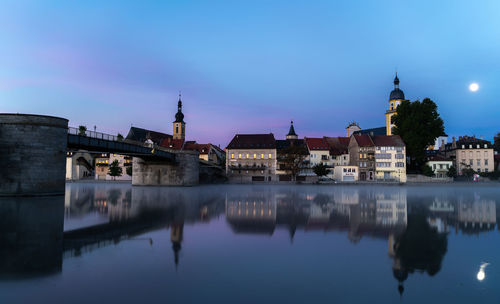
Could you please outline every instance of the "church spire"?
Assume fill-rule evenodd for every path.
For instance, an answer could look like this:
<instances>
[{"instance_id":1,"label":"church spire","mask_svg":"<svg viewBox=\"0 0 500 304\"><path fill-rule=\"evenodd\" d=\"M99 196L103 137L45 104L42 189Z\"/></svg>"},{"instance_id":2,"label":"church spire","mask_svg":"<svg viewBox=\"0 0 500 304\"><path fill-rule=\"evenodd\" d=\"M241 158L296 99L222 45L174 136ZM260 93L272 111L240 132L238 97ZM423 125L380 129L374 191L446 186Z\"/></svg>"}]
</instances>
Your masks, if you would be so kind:
<instances>
[{"instance_id":1,"label":"church spire","mask_svg":"<svg viewBox=\"0 0 500 304\"><path fill-rule=\"evenodd\" d=\"M293 120L292 119L289 131L287 135L286 134L286 139L297 139L298 137L298 136L295 131L294 128L293 124Z\"/></svg>"}]
</instances>

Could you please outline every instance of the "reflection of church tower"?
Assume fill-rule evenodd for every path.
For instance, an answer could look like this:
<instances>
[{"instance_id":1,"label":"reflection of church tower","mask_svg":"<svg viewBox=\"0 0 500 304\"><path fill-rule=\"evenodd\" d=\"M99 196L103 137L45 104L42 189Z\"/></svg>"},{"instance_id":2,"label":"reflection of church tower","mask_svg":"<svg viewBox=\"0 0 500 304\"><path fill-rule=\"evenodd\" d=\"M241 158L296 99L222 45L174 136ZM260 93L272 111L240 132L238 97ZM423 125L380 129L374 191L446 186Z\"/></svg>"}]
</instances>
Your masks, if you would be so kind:
<instances>
[{"instance_id":1,"label":"reflection of church tower","mask_svg":"<svg viewBox=\"0 0 500 304\"><path fill-rule=\"evenodd\" d=\"M185 122L183 121L184 117L184 115L182 112L182 107L181 94L179 94L178 107L178 111L175 115L175 120L173 123L173 139L180 139L184 140L185 138Z\"/></svg>"},{"instance_id":2,"label":"reflection of church tower","mask_svg":"<svg viewBox=\"0 0 500 304\"><path fill-rule=\"evenodd\" d=\"M181 249L181 245L183 238L183 229L184 223L183 219L179 221L175 220L174 219L174 223L171 226L171 234L170 236L172 244L172 248L174 252L174 260L176 267L176 269L179 262L179 253Z\"/></svg>"},{"instance_id":3,"label":"reflection of church tower","mask_svg":"<svg viewBox=\"0 0 500 304\"><path fill-rule=\"evenodd\" d=\"M405 289L404 288L403 283L408 277L408 271L402 267L401 262L401 260L396 255L396 251L398 244L395 240L395 236L392 232L389 236L388 241L388 254L393 260L393 275L396 279L398 282L398 291L401 297Z\"/></svg>"},{"instance_id":4,"label":"reflection of church tower","mask_svg":"<svg viewBox=\"0 0 500 304\"><path fill-rule=\"evenodd\" d=\"M399 80L396 72L396 75L394 81L394 90L391 91L389 100L389 104L390 104L389 108L386 112L386 134L388 135L392 135L393 130L394 126L392 119L393 115L396 114L396 110L400 103L404 100L405 100L404 92L403 91L399 89Z\"/></svg>"}]
</instances>

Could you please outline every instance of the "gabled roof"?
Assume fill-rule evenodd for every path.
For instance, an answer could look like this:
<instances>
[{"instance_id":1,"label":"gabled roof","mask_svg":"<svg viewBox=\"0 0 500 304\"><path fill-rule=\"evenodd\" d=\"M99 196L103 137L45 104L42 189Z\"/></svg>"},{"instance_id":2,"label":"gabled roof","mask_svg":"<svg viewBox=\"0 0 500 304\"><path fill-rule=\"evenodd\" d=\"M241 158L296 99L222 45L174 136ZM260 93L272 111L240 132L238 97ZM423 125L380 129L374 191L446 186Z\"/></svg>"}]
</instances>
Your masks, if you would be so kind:
<instances>
[{"instance_id":1,"label":"gabled roof","mask_svg":"<svg viewBox=\"0 0 500 304\"><path fill-rule=\"evenodd\" d=\"M374 142L375 146L387 146L400 147L404 147L405 145L403 141L399 135L394 135L390 136L384 135L379 135L375 136L372 136L372 141Z\"/></svg>"},{"instance_id":2,"label":"gabled roof","mask_svg":"<svg viewBox=\"0 0 500 304\"><path fill-rule=\"evenodd\" d=\"M329 150L329 146L325 138L304 138L304 139L309 150Z\"/></svg>"},{"instance_id":3,"label":"gabled roof","mask_svg":"<svg viewBox=\"0 0 500 304\"><path fill-rule=\"evenodd\" d=\"M193 150L197 151L201 154L209 154L210 151L212 146L211 144L203 144L189 143L185 143L184 148L184 150Z\"/></svg>"},{"instance_id":4,"label":"gabled roof","mask_svg":"<svg viewBox=\"0 0 500 304\"><path fill-rule=\"evenodd\" d=\"M231 141L227 147L227 149L276 149L276 144L274 136L271 132L270 134L236 134Z\"/></svg>"},{"instance_id":5,"label":"gabled roof","mask_svg":"<svg viewBox=\"0 0 500 304\"><path fill-rule=\"evenodd\" d=\"M164 139L170 138L171 140L172 136L172 135L140 128L135 127L131 127L127 135L126 139L129 140L137 141L143 143L148 139L151 139L155 144L160 145Z\"/></svg>"},{"instance_id":6,"label":"gabled roof","mask_svg":"<svg viewBox=\"0 0 500 304\"><path fill-rule=\"evenodd\" d=\"M363 147L375 146L375 145L370 136L365 134L360 134L362 135L357 134L353 134L351 137L357 142L358 146Z\"/></svg>"},{"instance_id":7,"label":"gabled roof","mask_svg":"<svg viewBox=\"0 0 500 304\"><path fill-rule=\"evenodd\" d=\"M160 146L167 148L178 150L182 150L184 145L184 141L183 139L179 139L167 138L161 142Z\"/></svg>"},{"instance_id":8,"label":"gabled roof","mask_svg":"<svg viewBox=\"0 0 500 304\"><path fill-rule=\"evenodd\" d=\"M332 155L337 155L348 154L348 147L350 139L349 137L324 137L326 141L329 146L331 156Z\"/></svg>"}]
</instances>

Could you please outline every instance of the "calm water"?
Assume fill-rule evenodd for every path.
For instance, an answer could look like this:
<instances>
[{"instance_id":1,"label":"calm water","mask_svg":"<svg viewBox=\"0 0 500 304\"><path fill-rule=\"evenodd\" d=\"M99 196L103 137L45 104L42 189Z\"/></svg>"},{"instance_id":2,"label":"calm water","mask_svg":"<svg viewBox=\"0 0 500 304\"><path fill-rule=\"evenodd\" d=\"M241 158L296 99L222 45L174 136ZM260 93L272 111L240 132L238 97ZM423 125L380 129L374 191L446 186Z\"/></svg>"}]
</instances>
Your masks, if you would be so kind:
<instances>
[{"instance_id":1,"label":"calm water","mask_svg":"<svg viewBox=\"0 0 500 304\"><path fill-rule=\"evenodd\" d=\"M18 199L0 199L0 303L327 303L400 303L498 303L500 299L500 237L497 222L500 199L499 186L472 185L459 187L441 186L426 187L416 186L206 186L187 188L132 187L126 184L76 184L68 184L65 197Z\"/></svg>"}]
</instances>

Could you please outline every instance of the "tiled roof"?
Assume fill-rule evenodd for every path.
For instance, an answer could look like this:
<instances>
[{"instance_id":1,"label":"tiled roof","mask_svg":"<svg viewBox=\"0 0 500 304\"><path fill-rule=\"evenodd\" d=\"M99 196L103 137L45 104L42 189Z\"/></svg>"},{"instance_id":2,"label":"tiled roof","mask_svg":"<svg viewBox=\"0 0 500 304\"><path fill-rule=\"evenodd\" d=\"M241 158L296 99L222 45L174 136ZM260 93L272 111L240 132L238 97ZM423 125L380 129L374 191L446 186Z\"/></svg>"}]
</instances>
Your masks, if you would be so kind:
<instances>
[{"instance_id":1,"label":"tiled roof","mask_svg":"<svg viewBox=\"0 0 500 304\"><path fill-rule=\"evenodd\" d=\"M376 147L377 146L396 146L401 147L405 146L405 145L403 141L399 135L394 135L390 136L384 135L378 135L376 136L372 136L372 139Z\"/></svg>"},{"instance_id":2,"label":"tiled roof","mask_svg":"<svg viewBox=\"0 0 500 304\"><path fill-rule=\"evenodd\" d=\"M231 141L227 147L227 149L276 149L276 144L274 136L271 132L270 134L236 134Z\"/></svg>"},{"instance_id":3,"label":"tiled roof","mask_svg":"<svg viewBox=\"0 0 500 304\"><path fill-rule=\"evenodd\" d=\"M309 150L329 150L329 146L327 142L324 138L304 138L304 139Z\"/></svg>"},{"instance_id":4,"label":"tiled roof","mask_svg":"<svg viewBox=\"0 0 500 304\"><path fill-rule=\"evenodd\" d=\"M131 127L126 138L126 139L140 142L144 143L147 139L151 139L155 144L160 145L164 139L172 138L172 135L140 128L135 127Z\"/></svg>"},{"instance_id":5,"label":"tiled roof","mask_svg":"<svg viewBox=\"0 0 500 304\"><path fill-rule=\"evenodd\" d=\"M451 159L444 157L440 155L435 155L430 157L429 157L428 161L452 161Z\"/></svg>"},{"instance_id":6,"label":"tiled roof","mask_svg":"<svg viewBox=\"0 0 500 304\"><path fill-rule=\"evenodd\" d=\"M182 150L183 149L184 141L185 140L179 139L166 138L161 142L160 146L167 148L178 150Z\"/></svg>"},{"instance_id":7,"label":"tiled roof","mask_svg":"<svg viewBox=\"0 0 500 304\"><path fill-rule=\"evenodd\" d=\"M358 135L360 134L354 134L351 136L355 139L359 146L364 147L374 146L374 143L369 135L364 134Z\"/></svg>"},{"instance_id":8,"label":"tiled roof","mask_svg":"<svg viewBox=\"0 0 500 304\"><path fill-rule=\"evenodd\" d=\"M346 154L348 153L349 137L324 137L326 141L329 146L331 156L332 155L339 155Z\"/></svg>"},{"instance_id":9,"label":"tiled roof","mask_svg":"<svg viewBox=\"0 0 500 304\"><path fill-rule=\"evenodd\" d=\"M189 143L185 143L184 148L184 150L193 150L197 151L201 154L208 154L210 151L212 145L210 144L203 144Z\"/></svg>"}]
</instances>

